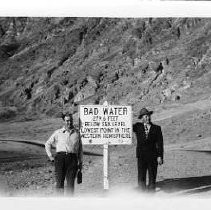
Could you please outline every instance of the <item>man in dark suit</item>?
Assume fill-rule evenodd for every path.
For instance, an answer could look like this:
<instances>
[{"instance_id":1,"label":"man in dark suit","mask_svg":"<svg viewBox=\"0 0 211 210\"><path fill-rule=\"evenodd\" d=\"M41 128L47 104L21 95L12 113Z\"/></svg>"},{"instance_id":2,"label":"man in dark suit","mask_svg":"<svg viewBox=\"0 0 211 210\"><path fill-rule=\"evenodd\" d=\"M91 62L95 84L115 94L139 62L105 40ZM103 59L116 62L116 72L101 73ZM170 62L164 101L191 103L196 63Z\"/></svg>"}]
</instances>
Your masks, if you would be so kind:
<instances>
[{"instance_id":1,"label":"man in dark suit","mask_svg":"<svg viewBox=\"0 0 211 210\"><path fill-rule=\"evenodd\" d=\"M138 185L140 189L144 191L148 190L154 193L156 186L157 166L163 164L163 138L162 134L161 127L152 123L151 120L151 115L154 111L149 111L145 108L141 109L138 119L139 118L142 122L138 122L133 125L133 130L136 135L137 139L137 144L136 153L138 168ZM146 185L146 176L148 170L149 182L147 187Z\"/></svg>"}]
</instances>

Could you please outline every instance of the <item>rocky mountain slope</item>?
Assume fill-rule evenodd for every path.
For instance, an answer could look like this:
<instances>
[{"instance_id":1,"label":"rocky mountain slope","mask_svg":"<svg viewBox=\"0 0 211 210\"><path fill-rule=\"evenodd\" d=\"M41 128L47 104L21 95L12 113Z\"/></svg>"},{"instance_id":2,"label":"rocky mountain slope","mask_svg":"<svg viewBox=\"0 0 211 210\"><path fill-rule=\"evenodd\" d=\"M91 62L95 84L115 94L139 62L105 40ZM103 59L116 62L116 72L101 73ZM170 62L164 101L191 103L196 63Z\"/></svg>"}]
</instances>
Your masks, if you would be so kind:
<instances>
[{"instance_id":1,"label":"rocky mountain slope","mask_svg":"<svg viewBox=\"0 0 211 210\"><path fill-rule=\"evenodd\" d=\"M0 119L2 120L17 116L39 117L46 116L57 116L60 111L71 109L73 112L77 112L77 104L101 104L106 100L112 104L125 104L133 106L134 116L144 106L155 109L160 106L177 103L185 103L209 97L211 88L210 59L211 51L210 45L211 41L211 19L187 18L141 18L137 19L117 18L72 18L68 17L58 18L0 17Z\"/></svg>"}]
</instances>

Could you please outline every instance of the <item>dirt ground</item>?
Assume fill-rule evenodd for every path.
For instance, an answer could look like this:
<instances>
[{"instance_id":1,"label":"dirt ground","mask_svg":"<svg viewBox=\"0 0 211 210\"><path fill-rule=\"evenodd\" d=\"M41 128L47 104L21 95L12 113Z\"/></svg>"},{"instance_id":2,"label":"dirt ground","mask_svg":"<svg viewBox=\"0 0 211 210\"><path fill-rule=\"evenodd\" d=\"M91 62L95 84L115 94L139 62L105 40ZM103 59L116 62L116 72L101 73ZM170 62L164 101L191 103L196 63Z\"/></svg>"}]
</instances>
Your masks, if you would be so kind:
<instances>
[{"instance_id":1,"label":"dirt ground","mask_svg":"<svg viewBox=\"0 0 211 210\"><path fill-rule=\"evenodd\" d=\"M158 170L157 196L181 196L210 198L211 194L211 147L211 104L209 99L188 104L172 106L167 109L158 109L153 118L156 123L162 126L165 146L164 165L160 166ZM43 144L54 130L61 126L61 121L57 119L42 120L23 122L18 121L1 123L0 128L0 194L7 197L10 196L45 196L43 197L56 196L54 192L55 185L53 164L48 161ZM110 146L109 149L110 156L109 173L109 194L105 195L116 196L129 194L133 195L138 194L137 189L137 172L135 152L136 142L135 137L132 145ZM83 177L83 183L79 185L76 184L75 197L85 197L89 196L100 197L104 197L105 193L103 189L103 150L102 146L91 146L85 145L84 150Z\"/></svg>"}]
</instances>

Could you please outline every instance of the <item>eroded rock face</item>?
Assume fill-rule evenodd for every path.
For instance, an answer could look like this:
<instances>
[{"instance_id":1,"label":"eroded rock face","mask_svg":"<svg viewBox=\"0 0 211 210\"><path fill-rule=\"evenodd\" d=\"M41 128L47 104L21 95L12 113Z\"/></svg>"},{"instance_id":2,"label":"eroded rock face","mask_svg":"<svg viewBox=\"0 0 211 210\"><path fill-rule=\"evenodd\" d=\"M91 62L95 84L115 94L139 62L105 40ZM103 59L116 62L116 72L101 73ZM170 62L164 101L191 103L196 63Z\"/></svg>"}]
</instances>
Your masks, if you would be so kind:
<instances>
[{"instance_id":1,"label":"eroded rock face","mask_svg":"<svg viewBox=\"0 0 211 210\"><path fill-rule=\"evenodd\" d=\"M86 79L87 83L77 94L74 98L74 103L80 103L80 101L82 101L92 96L96 93L97 84L95 80L90 76L89 75Z\"/></svg>"},{"instance_id":2,"label":"eroded rock face","mask_svg":"<svg viewBox=\"0 0 211 210\"><path fill-rule=\"evenodd\" d=\"M140 19L114 18L19 18L2 18L0 20L0 102L6 106L15 106L21 110L27 110L31 113L54 113L76 106L81 103L101 103L105 99L114 104L130 104L135 108L145 105L155 106L160 103L189 99L197 85L197 90L195 94L202 95L208 93L211 87L209 82L210 64L210 34L211 28L210 19L186 18L144 18Z\"/></svg>"}]
</instances>

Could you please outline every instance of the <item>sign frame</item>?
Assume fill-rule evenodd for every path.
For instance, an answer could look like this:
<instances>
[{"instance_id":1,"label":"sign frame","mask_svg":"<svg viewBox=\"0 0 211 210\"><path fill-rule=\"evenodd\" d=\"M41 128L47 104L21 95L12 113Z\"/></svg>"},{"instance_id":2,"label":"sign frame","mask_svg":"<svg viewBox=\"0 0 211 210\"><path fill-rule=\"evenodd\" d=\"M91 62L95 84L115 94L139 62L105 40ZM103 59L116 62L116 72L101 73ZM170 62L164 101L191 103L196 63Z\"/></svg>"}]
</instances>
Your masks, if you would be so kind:
<instances>
[{"instance_id":1,"label":"sign frame","mask_svg":"<svg viewBox=\"0 0 211 210\"><path fill-rule=\"evenodd\" d=\"M132 143L133 132L132 131L132 108L131 106L121 105L109 105L106 103L102 104L104 105L80 105L79 108L79 117L80 131L81 137L83 144L88 145L102 145L106 144L111 145L131 145ZM115 134L110 134L111 138L100 138L100 141L97 135L93 134L93 138L83 139L82 129L86 127L84 126L81 118L82 114L82 110L84 107L93 109L95 108L101 111L101 109L123 109L127 110L128 114L125 116L126 120L124 123L124 119L122 122L111 122L111 125L107 126L101 126L100 128L98 122L93 122L94 125L96 124L97 125L92 127L95 129L99 128L100 130L105 129L118 129L117 127L124 129L123 128L122 124L127 124L127 129L129 129L129 133L125 133L126 138L125 136L124 138L124 133L120 132L119 134L117 133ZM92 115L96 116L94 117L99 117L97 113L96 113ZM120 117L121 119L121 116L116 115L112 117ZM105 116L109 117L113 116L107 115ZM108 123L105 119L106 122L103 123ZM114 137L116 138L112 138L112 135ZM129 123L127 122L126 121L129 121ZM104 116L99 116L102 117ZM114 125L116 124L117 126ZM103 135L104 136L107 134Z\"/></svg>"}]
</instances>

